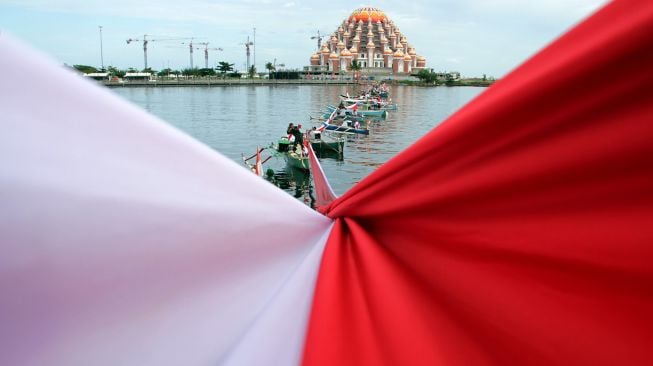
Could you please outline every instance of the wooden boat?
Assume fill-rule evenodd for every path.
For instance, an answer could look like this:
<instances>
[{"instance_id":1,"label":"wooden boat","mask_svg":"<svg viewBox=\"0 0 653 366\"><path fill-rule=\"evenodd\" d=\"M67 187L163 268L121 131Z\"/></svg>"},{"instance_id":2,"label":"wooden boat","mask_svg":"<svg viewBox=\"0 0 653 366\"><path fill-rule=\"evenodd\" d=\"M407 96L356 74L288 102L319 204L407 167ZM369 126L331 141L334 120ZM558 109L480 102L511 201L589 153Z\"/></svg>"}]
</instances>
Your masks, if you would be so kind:
<instances>
[{"instance_id":1,"label":"wooden boat","mask_svg":"<svg viewBox=\"0 0 653 366\"><path fill-rule=\"evenodd\" d=\"M265 160L261 160L261 152L265 150L265 148L261 148L257 147L257 152L253 155L247 158L246 159L242 153L241 156L245 165L255 174L261 177L263 176L263 164L267 162L272 156L268 156ZM249 162L256 157L255 164Z\"/></svg>"},{"instance_id":2,"label":"wooden boat","mask_svg":"<svg viewBox=\"0 0 653 366\"><path fill-rule=\"evenodd\" d=\"M353 134L360 134L369 135L369 129L363 128L356 128L348 126L341 126L329 124L325 126L326 130L338 133Z\"/></svg>"},{"instance_id":3,"label":"wooden boat","mask_svg":"<svg viewBox=\"0 0 653 366\"><path fill-rule=\"evenodd\" d=\"M294 151L290 151L286 153L286 161L288 166L294 168L301 170L305 172L309 172L310 168L309 157L298 154Z\"/></svg>"},{"instance_id":4,"label":"wooden boat","mask_svg":"<svg viewBox=\"0 0 653 366\"><path fill-rule=\"evenodd\" d=\"M334 116L333 121L338 121L342 122L343 120L347 120L355 122L356 121L360 122L364 122L365 118L362 116L356 116L349 114L348 115L342 116ZM329 119L331 116L332 112L322 114L324 119Z\"/></svg>"},{"instance_id":5,"label":"wooden boat","mask_svg":"<svg viewBox=\"0 0 653 366\"><path fill-rule=\"evenodd\" d=\"M388 114L389 113L385 110L358 110L356 114L362 116L366 116L383 118L387 118ZM328 104L326 112L330 114L337 109L335 106L329 105ZM345 109L345 114L348 115L354 115L353 111L349 109Z\"/></svg>"},{"instance_id":6,"label":"wooden boat","mask_svg":"<svg viewBox=\"0 0 653 366\"><path fill-rule=\"evenodd\" d=\"M355 104L359 106L359 111L370 110L397 110L398 108L396 103L393 104L383 100L375 100L374 98L360 97L356 98L352 97L348 97L341 95L340 97L341 101L344 105L348 107Z\"/></svg>"},{"instance_id":7,"label":"wooden boat","mask_svg":"<svg viewBox=\"0 0 653 366\"><path fill-rule=\"evenodd\" d=\"M344 151L344 146L345 140L341 138L325 138L324 134L318 131L312 131L307 137L314 151L320 155L320 153L324 153L324 155L335 155L337 154L342 155ZM278 142L278 152L286 152L290 151L292 142L289 142L286 137L282 137Z\"/></svg>"},{"instance_id":8,"label":"wooden boat","mask_svg":"<svg viewBox=\"0 0 653 366\"><path fill-rule=\"evenodd\" d=\"M292 151L292 145L293 143L288 140L286 136L279 139L277 147L277 151L285 153L286 162L288 167L296 168L305 172L309 172L310 169L309 158L307 155L299 154L295 151Z\"/></svg>"},{"instance_id":9,"label":"wooden boat","mask_svg":"<svg viewBox=\"0 0 653 366\"><path fill-rule=\"evenodd\" d=\"M345 141L344 138L331 138L319 131L311 131L308 135L308 140L311 144L311 146L315 152L318 157L332 157L341 158L343 154L344 150L344 145Z\"/></svg>"}]
</instances>

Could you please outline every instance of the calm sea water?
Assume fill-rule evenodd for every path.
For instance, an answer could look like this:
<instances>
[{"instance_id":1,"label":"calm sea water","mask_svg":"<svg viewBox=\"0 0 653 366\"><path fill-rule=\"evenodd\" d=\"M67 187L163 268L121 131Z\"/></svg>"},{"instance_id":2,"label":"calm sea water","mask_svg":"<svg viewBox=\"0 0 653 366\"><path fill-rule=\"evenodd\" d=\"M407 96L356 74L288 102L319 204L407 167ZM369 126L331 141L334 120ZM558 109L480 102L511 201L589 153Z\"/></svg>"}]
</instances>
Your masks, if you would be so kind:
<instances>
[{"instance_id":1,"label":"calm sea water","mask_svg":"<svg viewBox=\"0 0 653 366\"><path fill-rule=\"evenodd\" d=\"M176 87L144 88L113 88L114 92L182 130L242 165L242 155L248 157L255 153L257 146L268 146L285 134L288 122L301 123L305 128L319 124L309 117L321 116L327 104L337 105L340 94L357 92L350 87L338 86L294 85L290 86ZM343 159L323 158L320 162L336 194L342 194L374 170L421 137L485 89L472 87L447 87L427 88L403 86L392 86L391 91L392 102L399 104L399 111L390 112L388 119L370 123L370 136L355 135L347 137ZM263 167L275 171L268 180L309 205L313 204L312 180L301 172L286 168L285 159L277 153ZM272 151L264 151L263 158L269 156Z\"/></svg>"}]
</instances>

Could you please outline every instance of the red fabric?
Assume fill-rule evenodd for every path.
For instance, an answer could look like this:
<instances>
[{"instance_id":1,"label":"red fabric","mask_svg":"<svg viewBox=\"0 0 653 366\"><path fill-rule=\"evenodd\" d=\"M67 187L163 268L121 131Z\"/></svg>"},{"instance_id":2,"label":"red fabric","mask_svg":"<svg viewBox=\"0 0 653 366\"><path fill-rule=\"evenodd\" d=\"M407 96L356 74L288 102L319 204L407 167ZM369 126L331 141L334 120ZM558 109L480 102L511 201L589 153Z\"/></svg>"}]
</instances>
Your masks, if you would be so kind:
<instances>
[{"instance_id":1,"label":"red fabric","mask_svg":"<svg viewBox=\"0 0 653 366\"><path fill-rule=\"evenodd\" d=\"M324 173L311 144L307 144L310 165L313 178L316 195L316 207L322 207L328 205L337 198L330 185Z\"/></svg>"},{"instance_id":2,"label":"red fabric","mask_svg":"<svg viewBox=\"0 0 653 366\"><path fill-rule=\"evenodd\" d=\"M303 365L641 365L653 362L653 312L653 1L643 0L613 2L493 86L430 133L322 210L337 221L326 247L317 284L303 360Z\"/></svg>"}]
</instances>

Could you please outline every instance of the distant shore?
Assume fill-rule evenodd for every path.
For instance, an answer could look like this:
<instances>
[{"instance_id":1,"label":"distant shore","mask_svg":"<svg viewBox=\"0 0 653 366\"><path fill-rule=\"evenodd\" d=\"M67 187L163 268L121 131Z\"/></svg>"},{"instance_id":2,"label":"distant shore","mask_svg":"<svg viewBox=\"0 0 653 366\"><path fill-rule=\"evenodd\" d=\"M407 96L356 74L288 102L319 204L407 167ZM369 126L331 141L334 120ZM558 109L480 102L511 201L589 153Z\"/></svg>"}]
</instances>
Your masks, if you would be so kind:
<instances>
[{"instance_id":1,"label":"distant shore","mask_svg":"<svg viewBox=\"0 0 653 366\"><path fill-rule=\"evenodd\" d=\"M284 79L271 80L267 79L213 79L185 80L155 80L145 81L136 80L124 81L101 81L99 82L108 87L197 87L204 86L208 87L217 86L263 85L367 85L370 81L333 80L314 80L296 79L292 80ZM401 85L431 87L437 86L441 87L452 86L469 86L486 87L492 84L492 81L485 81L473 80L467 81L465 79L457 81L450 85L442 85L426 84L422 82L405 80L399 81L393 80L384 82L391 85Z\"/></svg>"}]
</instances>

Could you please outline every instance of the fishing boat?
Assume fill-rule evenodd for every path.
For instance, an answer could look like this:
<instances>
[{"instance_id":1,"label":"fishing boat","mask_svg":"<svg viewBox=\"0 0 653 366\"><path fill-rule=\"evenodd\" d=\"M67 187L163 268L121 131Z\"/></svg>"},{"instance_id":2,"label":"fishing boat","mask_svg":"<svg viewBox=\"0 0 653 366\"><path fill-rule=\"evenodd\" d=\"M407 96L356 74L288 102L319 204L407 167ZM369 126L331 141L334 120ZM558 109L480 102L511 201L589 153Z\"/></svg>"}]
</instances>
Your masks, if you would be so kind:
<instances>
[{"instance_id":1,"label":"fishing boat","mask_svg":"<svg viewBox=\"0 0 653 366\"><path fill-rule=\"evenodd\" d=\"M344 151L344 146L345 140L341 138L326 137L321 131L312 131L307 134L307 140L310 142L313 149L316 153L323 153L327 155L339 154L342 155ZM285 137L281 137L278 142L278 152L287 152L291 150L290 146L292 143Z\"/></svg>"},{"instance_id":2,"label":"fishing boat","mask_svg":"<svg viewBox=\"0 0 653 366\"><path fill-rule=\"evenodd\" d=\"M383 118L387 118L388 114L387 110L358 110L356 113L357 115L364 116ZM326 113L330 113L334 111L338 109L335 106L329 105L326 108ZM348 108L345 109L345 114L348 115L354 115L354 111Z\"/></svg>"},{"instance_id":3,"label":"fishing boat","mask_svg":"<svg viewBox=\"0 0 653 366\"><path fill-rule=\"evenodd\" d=\"M257 152L253 155L247 158L246 159L242 153L241 156L245 165L255 174L261 177L263 176L263 164L267 162L271 157L271 155L264 160L261 159L261 153L266 149L257 147ZM255 163L253 165L250 161L256 157Z\"/></svg>"},{"instance_id":4,"label":"fishing boat","mask_svg":"<svg viewBox=\"0 0 653 366\"><path fill-rule=\"evenodd\" d=\"M314 130L307 134L308 141L310 142L311 146L318 157L330 157L341 158L344 152L345 139L337 137L335 138L327 135L318 130Z\"/></svg>"},{"instance_id":5,"label":"fishing boat","mask_svg":"<svg viewBox=\"0 0 653 366\"><path fill-rule=\"evenodd\" d=\"M333 132L349 134L358 134L369 135L369 129L365 129L349 127L345 126L329 125L325 127L325 129Z\"/></svg>"},{"instance_id":6,"label":"fishing boat","mask_svg":"<svg viewBox=\"0 0 653 366\"><path fill-rule=\"evenodd\" d=\"M389 103L389 101L379 99L364 97L350 97L343 95L340 96L341 101L344 105L348 107L355 104L359 106L359 110L397 110L399 106L395 103Z\"/></svg>"},{"instance_id":7,"label":"fishing boat","mask_svg":"<svg viewBox=\"0 0 653 366\"><path fill-rule=\"evenodd\" d=\"M284 153L286 160L287 166L301 170L308 173L310 166L309 161L309 157L303 154L299 154L292 149L292 142L287 139L289 138L285 137L280 138L277 145L277 151Z\"/></svg>"},{"instance_id":8,"label":"fishing boat","mask_svg":"<svg viewBox=\"0 0 653 366\"><path fill-rule=\"evenodd\" d=\"M286 155L286 161L288 166L294 168L298 169L305 172L309 172L310 168L309 157L307 156L301 155L294 151L289 151Z\"/></svg>"},{"instance_id":9,"label":"fishing boat","mask_svg":"<svg viewBox=\"0 0 653 366\"><path fill-rule=\"evenodd\" d=\"M364 122L365 118L363 116L359 116L349 115L350 114L342 116L335 115L333 116L332 121L341 121L348 120L354 122L358 121L359 122ZM323 118L326 119L330 119L333 112L327 112L323 114ZM320 120L321 123L324 120ZM316 118L311 118L314 119Z\"/></svg>"}]
</instances>

